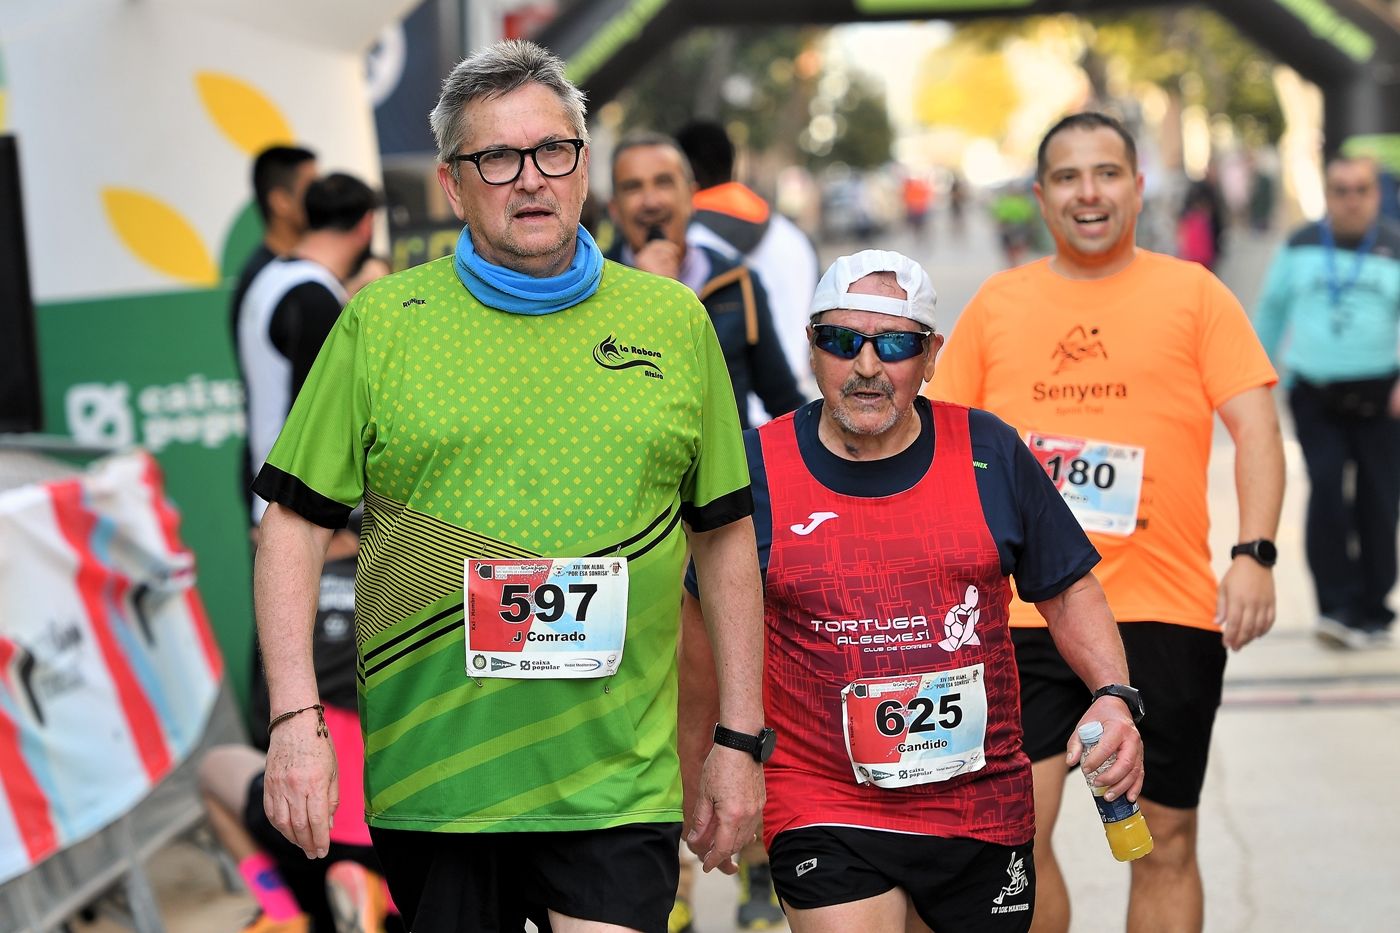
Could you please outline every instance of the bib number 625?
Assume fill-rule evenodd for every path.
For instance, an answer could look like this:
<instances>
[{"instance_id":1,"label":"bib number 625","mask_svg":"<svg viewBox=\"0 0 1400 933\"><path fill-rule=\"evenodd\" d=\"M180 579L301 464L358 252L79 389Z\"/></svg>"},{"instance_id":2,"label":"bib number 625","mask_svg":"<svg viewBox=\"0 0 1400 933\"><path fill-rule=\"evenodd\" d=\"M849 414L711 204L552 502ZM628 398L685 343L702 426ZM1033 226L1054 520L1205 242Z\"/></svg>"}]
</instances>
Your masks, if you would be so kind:
<instances>
[{"instance_id":1,"label":"bib number 625","mask_svg":"<svg viewBox=\"0 0 1400 933\"><path fill-rule=\"evenodd\" d=\"M529 584L504 584L502 588L500 618L508 623L523 623L534 613L542 622L552 623L561 619L567 609L567 596L580 596L573 617L580 622L585 622L589 604L598 590L597 584L568 584L566 597L565 590L556 584L546 583L532 589Z\"/></svg>"},{"instance_id":2,"label":"bib number 625","mask_svg":"<svg viewBox=\"0 0 1400 933\"><path fill-rule=\"evenodd\" d=\"M932 699L922 696L916 697L910 701L907 710L913 716L906 718L904 705L898 700L886 700L877 706L875 712L877 730L885 736L896 737L905 734L906 730L910 733L930 732L939 728L954 729L963 721L963 712L960 702L961 694L954 692L941 695L936 708ZM938 718L933 719L936 711Z\"/></svg>"}]
</instances>

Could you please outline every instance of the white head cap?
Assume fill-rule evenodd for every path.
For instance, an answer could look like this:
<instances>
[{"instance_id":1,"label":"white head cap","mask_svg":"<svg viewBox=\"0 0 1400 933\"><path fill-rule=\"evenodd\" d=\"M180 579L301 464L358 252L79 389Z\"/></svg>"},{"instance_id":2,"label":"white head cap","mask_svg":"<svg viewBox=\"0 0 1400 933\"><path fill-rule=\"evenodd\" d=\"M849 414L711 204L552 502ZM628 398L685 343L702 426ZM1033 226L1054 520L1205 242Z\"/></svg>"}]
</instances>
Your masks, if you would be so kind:
<instances>
[{"instance_id":1,"label":"white head cap","mask_svg":"<svg viewBox=\"0 0 1400 933\"><path fill-rule=\"evenodd\" d=\"M867 311L908 318L931 330L936 330L934 312L937 296L928 276L919 264L897 252L881 250L866 250L838 258L821 278L814 295L811 309L812 317L825 311L839 309ZM853 284L871 273L894 272L899 285L909 297L902 299L863 294L850 294L847 290Z\"/></svg>"}]
</instances>

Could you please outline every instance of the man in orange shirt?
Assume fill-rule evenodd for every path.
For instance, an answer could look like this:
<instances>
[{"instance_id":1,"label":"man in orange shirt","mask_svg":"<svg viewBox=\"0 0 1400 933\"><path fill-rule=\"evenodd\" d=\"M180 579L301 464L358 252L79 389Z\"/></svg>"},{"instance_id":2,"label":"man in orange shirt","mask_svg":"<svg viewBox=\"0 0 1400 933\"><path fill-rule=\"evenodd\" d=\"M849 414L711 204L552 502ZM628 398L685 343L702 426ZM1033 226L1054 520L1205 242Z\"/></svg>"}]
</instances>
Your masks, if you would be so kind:
<instances>
[{"instance_id":1,"label":"man in orange shirt","mask_svg":"<svg viewBox=\"0 0 1400 933\"><path fill-rule=\"evenodd\" d=\"M1269 629L1274 620L1273 545L1283 493L1283 448L1270 390L1277 378L1237 299L1203 267L1137 248L1133 238L1144 191L1132 138L1118 122L1096 113L1069 116L1050 130L1040 145L1035 195L1057 248L1053 256L992 276L968 305L943 352L929 395L990 410L1019 429L1104 557L1097 571L1119 623L1133 680L1150 713L1142 722L1146 777L1139 802L1155 839L1154 853L1133 863L1128 930L1202 928L1203 894L1196 854L1197 809L1215 712L1220 701L1227 646L1237 650ZM1020 671L1025 749L1034 765L1038 889L1034 930L1068 930L1069 896L1050 845L1066 775L1064 742L1091 698L1059 657L1032 606L1016 601L1010 614ZM1234 440L1239 544L1218 587L1211 569L1208 544L1207 467L1216 412Z\"/></svg>"}]
</instances>

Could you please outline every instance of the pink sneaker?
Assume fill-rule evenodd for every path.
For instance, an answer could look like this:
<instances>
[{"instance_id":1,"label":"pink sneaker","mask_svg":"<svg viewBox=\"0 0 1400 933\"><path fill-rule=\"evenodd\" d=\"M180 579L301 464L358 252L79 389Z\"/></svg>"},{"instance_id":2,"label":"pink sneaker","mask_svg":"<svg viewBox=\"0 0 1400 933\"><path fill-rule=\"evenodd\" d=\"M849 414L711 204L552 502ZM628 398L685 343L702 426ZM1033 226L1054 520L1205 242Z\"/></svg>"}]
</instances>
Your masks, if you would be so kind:
<instances>
[{"instance_id":1,"label":"pink sneaker","mask_svg":"<svg viewBox=\"0 0 1400 933\"><path fill-rule=\"evenodd\" d=\"M355 862L341 861L331 865L326 874L327 896L335 923L335 933L383 933L386 904L383 880L378 874Z\"/></svg>"}]
</instances>

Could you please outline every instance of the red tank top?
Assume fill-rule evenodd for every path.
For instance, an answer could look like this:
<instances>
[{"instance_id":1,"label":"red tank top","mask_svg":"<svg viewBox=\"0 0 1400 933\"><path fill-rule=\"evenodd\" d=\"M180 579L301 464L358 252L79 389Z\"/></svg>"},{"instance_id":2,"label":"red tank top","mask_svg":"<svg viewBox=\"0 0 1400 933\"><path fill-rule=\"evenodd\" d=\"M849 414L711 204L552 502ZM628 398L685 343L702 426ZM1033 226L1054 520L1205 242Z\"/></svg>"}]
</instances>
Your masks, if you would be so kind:
<instances>
[{"instance_id":1,"label":"red tank top","mask_svg":"<svg viewBox=\"0 0 1400 933\"><path fill-rule=\"evenodd\" d=\"M909 490L887 498L841 496L817 482L801 458L791 413L758 429L772 506L772 544L765 582L766 668L764 697L767 720L779 731L778 749L766 767L765 842L781 831L811 825L840 825L982 840L1007 845L1024 844L1034 835L1030 763L1022 751L1017 671L1006 617L1011 590L981 508L965 407L933 402L935 456L927 473ZM843 710L842 691L858 679L891 678L891 688L920 683L916 676L943 673L982 681L986 704L981 766L938 781L891 788L860 783L845 735L869 724ZM880 705L885 729L904 723L910 731L893 742L938 741L939 709L922 718L909 690L902 699ZM852 686L852 712L867 688ZM896 765L877 777L893 778ZM968 727L961 711L951 718Z\"/></svg>"}]
</instances>

